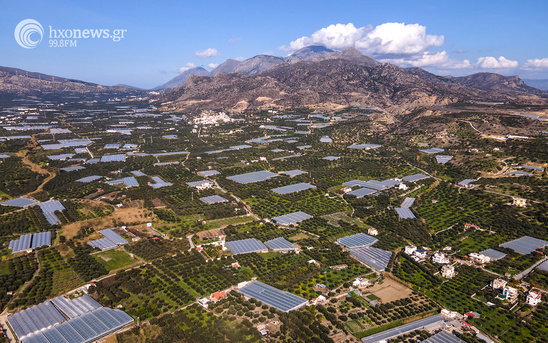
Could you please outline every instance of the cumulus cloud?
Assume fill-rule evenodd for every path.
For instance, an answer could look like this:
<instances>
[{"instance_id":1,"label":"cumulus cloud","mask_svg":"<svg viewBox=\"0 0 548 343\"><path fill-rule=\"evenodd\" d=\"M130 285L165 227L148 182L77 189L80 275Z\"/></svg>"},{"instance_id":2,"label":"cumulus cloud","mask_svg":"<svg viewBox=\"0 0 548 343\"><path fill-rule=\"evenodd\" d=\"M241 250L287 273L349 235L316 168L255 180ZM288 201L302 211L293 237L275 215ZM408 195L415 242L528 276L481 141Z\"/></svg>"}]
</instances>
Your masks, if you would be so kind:
<instances>
[{"instance_id":1,"label":"cumulus cloud","mask_svg":"<svg viewBox=\"0 0 548 343\"><path fill-rule=\"evenodd\" d=\"M524 70L525 69L548 69L548 58L544 58L540 59L530 59L526 61L523 65Z\"/></svg>"},{"instance_id":2,"label":"cumulus cloud","mask_svg":"<svg viewBox=\"0 0 548 343\"><path fill-rule=\"evenodd\" d=\"M353 23L343 24L338 23L330 25L315 32L309 37L302 37L290 43L288 47L282 47L283 50L294 51L310 45L322 45L331 49L343 49L349 47L355 46L355 43L371 31L371 27L366 27L356 28Z\"/></svg>"},{"instance_id":3,"label":"cumulus cloud","mask_svg":"<svg viewBox=\"0 0 548 343\"><path fill-rule=\"evenodd\" d=\"M356 28L352 22L347 24L334 24L322 29L318 30L308 37L302 37L290 43L288 47L284 46L280 48L283 50L292 51L311 45L322 45L332 49L342 49L350 47L354 47L367 54L382 56L387 55L399 56L420 55L432 47L437 47L442 45L444 41L444 36L440 35L432 35L426 34L426 27L418 24L392 23L386 23L379 25L374 28L370 26Z\"/></svg>"},{"instance_id":4,"label":"cumulus cloud","mask_svg":"<svg viewBox=\"0 0 548 343\"><path fill-rule=\"evenodd\" d=\"M197 66L193 63L189 62L183 67L179 68L179 73L182 73L188 70L196 67Z\"/></svg>"},{"instance_id":5,"label":"cumulus cloud","mask_svg":"<svg viewBox=\"0 0 548 343\"><path fill-rule=\"evenodd\" d=\"M388 62L399 65L417 67L431 67L439 69L460 69L469 68L471 65L469 60L463 60L463 61L451 59L448 55L446 51L433 53L425 52L419 57L411 59L386 59L382 61Z\"/></svg>"},{"instance_id":6,"label":"cumulus cloud","mask_svg":"<svg viewBox=\"0 0 548 343\"><path fill-rule=\"evenodd\" d=\"M488 56L486 57L481 57L477 59L476 65L477 67L487 69L509 69L518 67L518 62L516 61L509 60L502 56L498 58Z\"/></svg>"},{"instance_id":7,"label":"cumulus cloud","mask_svg":"<svg viewBox=\"0 0 548 343\"><path fill-rule=\"evenodd\" d=\"M430 35L426 34L426 27L418 24L390 23L386 23L376 27L364 37L355 43L355 47L370 54L385 55L411 55L420 54L432 47L438 47L444 44L444 36Z\"/></svg>"},{"instance_id":8,"label":"cumulus cloud","mask_svg":"<svg viewBox=\"0 0 548 343\"><path fill-rule=\"evenodd\" d=\"M228 40L229 45L230 44L234 44L237 43L241 41L241 38L232 38Z\"/></svg>"},{"instance_id":9,"label":"cumulus cloud","mask_svg":"<svg viewBox=\"0 0 548 343\"><path fill-rule=\"evenodd\" d=\"M219 64L217 63L211 63L207 65L209 66L208 67L212 69L216 68Z\"/></svg>"},{"instance_id":10,"label":"cumulus cloud","mask_svg":"<svg viewBox=\"0 0 548 343\"><path fill-rule=\"evenodd\" d=\"M406 67L417 67L446 72L457 69L459 73L487 70L498 72L508 72L518 70L548 70L548 58L530 59L522 63L508 59L503 56L497 58L491 56L479 57L476 62L465 59L452 59L446 51L434 52L432 48L436 48L444 45L444 35L427 34L426 26L418 24L410 24L394 22L387 22L374 27L370 25L368 26L357 27L352 23L343 24L339 22L320 29L308 36L301 37L279 48L290 53L307 46L316 45L322 45L333 50L340 50L350 47L354 47L363 53L383 62L387 62ZM456 49L451 52L457 54L469 53L465 50Z\"/></svg>"},{"instance_id":11,"label":"cumulus cloud","mask_svg":"<svg viewBox=\"0 0 548 343\"><path fill-rule=\"evenodd\" d=\"M218 51L216 49L212 48L208 48L208 49L196 51L195 56L199 57L200 58L206 58L215 56L219 55Z\"/></svg>"}]
</instances>

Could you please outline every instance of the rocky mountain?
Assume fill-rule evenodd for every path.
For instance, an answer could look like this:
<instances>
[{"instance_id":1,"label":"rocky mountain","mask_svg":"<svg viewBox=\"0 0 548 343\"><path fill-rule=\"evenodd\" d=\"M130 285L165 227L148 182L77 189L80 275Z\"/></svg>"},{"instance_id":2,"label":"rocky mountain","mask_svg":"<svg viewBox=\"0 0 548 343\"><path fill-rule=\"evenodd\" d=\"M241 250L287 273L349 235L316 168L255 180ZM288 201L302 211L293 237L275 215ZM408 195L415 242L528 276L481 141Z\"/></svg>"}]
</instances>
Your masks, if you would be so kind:
<instances>
[{"instance_id":1,"label":"rocky mountain","mask_svg":"<svg viewBox=\"0 0 548 343\"><path fill-rule=\"evenodd\" d=\"M232 59L227 59L227 60L215 68L210 72L210 75L213 76L217 74L218 73L233 73L238 66L242 62Z\"/></svg>"},{"instance_id":2,"label":"rocky mountain","mask_svg":"<svg viewBox=\"0 0 548 343\"><path fill-rule=\"evenodd\" d=\"M331 52L323 54L317 56L312 59L314 61L319 61L337 59L341 59L349 61L357 64L366 66L373 67L380 65L381 63L375 60L369 56L363 55L360 51L355 48L351 47L339 52Z\"/></svg>"},{"instance_id":3,"label":"rocky mountain","mask_svg":"<svg viewBox=\"0 0 548 343\"><path fill-rule=\"evenodd\" d=\"M284 59L286 63L292 63L303 60L309 60L326 54L336 52L323 46L307 46L296 51L292 54Z\"/></svg>"},{"instance_id":4,"label":"rocky mountain","mask_svg":"<svg viewBox=\"0 0 548 343\"><path fill-rule=\"evenodd\" d=\"M255 75L267 70L277 65L285 62L285 59L281 57L268 55L258 55L243 61L234 69L234 72L249 75Z\"/></svg>"},{"instance_id":5,"label":"rocky mountain","mask_svg":"<svg viewBox=\"0 0 548 343\"><path fill-rule=\"evenodd\" d=\"M516 92L539 95L545 94L545 92L529 86L517 76L505 76L494 73L477 73L471 75L453 78L458 82L465 85L479 89L501 93L510 95Z\"/></svg>"},{"instance_id":6,"label":"rocky mountain","mask_svg":"<svg viewBox=\"0 0 548 343\"><path fill-rule=\"evenodd\" d=\"M256 75L282 63L294 63L303 60L310 60L324 56L331 55L325 58L337 58L341 54L321 46L309 46L296 51L288 57L281 57L261 54L245 60L241 62L233 59L228 59L210 72L208 72L203 68L199 67L190 69L179 75L162 85L154 88L156 90L170 88L175 88L183 85L190 75L207 76L214 76L219 73L240 73L248 75ZM351 54L346 53L344 58L351 58Z\"/></svg>"},{"instance_id":7,"label":"rocky mountain","mask_svg":"<svg viewBox=\"0 0 548 343\"><path fill-rule=\"evenodd\" d=\"M259 108L309 106L329 108L338 108L349 106L380 107L394 112L403 113L416 107L438 105L462 101L478 100L546 103L548 93L527 86L518 78L501 76L496 74L476 74L468 77L454 78L438 76L419 68L401 68L388 63L380 63L354 49L348 49L341 52L326 53L308 60L303 60L292 63L280 63L264 71L254 75L247 75L239 73L227 74L220 73L212 77L191 76L184 85L166 94L163 100L170 101L169 106L192 111L214 108L244 111Z\"/></svg>"},{"instance_id":8,"label":"rocky mountain","mask_svg":"<svg viewBox=\"0 0 548 343\"><path fill-rule=\"evenodd\" d=\"M136 89L118 86L104 86L92 83L34 72L31 72L20 69L0 66L0 94L8 96L34 95L49 94L91 94L117 96L144 94L145 93Z\"/></svg>"}]
</instances>

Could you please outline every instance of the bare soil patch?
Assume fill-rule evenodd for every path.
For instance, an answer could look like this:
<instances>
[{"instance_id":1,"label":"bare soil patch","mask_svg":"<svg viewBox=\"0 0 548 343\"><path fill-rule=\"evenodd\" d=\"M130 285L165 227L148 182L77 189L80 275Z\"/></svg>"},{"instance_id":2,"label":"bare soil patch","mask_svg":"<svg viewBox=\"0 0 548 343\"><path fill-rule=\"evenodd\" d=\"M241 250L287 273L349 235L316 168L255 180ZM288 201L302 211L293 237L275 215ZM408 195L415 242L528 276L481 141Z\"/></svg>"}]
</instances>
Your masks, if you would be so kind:
<instances>
[{"instance_id":1,"label":"bare soil patch","mask_svg":"<svg viewBox=\"0 0 548 343\"><path fill-rule=\"evenodd\" d=\"M380 298L383 303L387 303L393 301L409 297L412 292L412 290L396 281L389 278L385 278L383 284L376 284L372 287L367 289L371 293Z\"/></svg>"},{"instance_id":2,"label":"bare soil patch","mask_svg":"<svg viewBox=\"0 0 548 343\"><path fill-rule=\"evenodd\" d=\"M62 235L69 239L77 235L79 230L85 227L91 227L98 231L103 229L116 227L121 225L137 226L143 223L145 227L147 222L155 222L156 218L155 215L149 211L150 210L134 207L127 208L116 208L112 214L101 218L97 218L71 223L64 226L62 230Z\"/></svg>"}]
</instances>

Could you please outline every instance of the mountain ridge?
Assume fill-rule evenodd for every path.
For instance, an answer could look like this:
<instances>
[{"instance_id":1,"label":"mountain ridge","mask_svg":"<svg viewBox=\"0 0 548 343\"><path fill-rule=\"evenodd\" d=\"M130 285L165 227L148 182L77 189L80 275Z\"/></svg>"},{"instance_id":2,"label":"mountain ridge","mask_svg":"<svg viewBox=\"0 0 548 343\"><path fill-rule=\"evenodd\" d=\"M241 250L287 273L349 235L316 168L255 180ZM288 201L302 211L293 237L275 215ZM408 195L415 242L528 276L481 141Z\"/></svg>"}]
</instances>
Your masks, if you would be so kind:
<instances>
[{"instance_id":1,"label":"mountain ridge","mask_svg":"<svg viewBox=\"0 0 548 343\"><path fill-rule=\"evenodd\" d=\"M339 107L351 106L380 107L401 113L423 106L441 105L461 101L476 101L535 102L546 103L548 93L528 86L517 76L508 77L491 73L479 73L464 77L448 77L435 75L419 68L403 68L387 63L380 63L354 49L333 54L329 53L307 60L302 60L292 63L279 63L260 73L253 75L247 75L239 73L227 74L219 73L213 77L190 76L183 86L165 93L163 100L179 109L193 111L215 108L240 111L277 107L283 108L308 106Z\"/></svg>"},{"instance_id":2,"label":"mountain ridge","mask_svg":"<svg viewBox=\"0 0 548 343\"><path fill-rule=\"evenodd\" d=\"M90 94L120 96L145 94L145 92L134 87L118 85L114 86L106 86L84 81L45 74L37 72L33 72L11 67L0 66L0 94L6 96L35 95L46 94Z\"/></svg>"}]
</instances>

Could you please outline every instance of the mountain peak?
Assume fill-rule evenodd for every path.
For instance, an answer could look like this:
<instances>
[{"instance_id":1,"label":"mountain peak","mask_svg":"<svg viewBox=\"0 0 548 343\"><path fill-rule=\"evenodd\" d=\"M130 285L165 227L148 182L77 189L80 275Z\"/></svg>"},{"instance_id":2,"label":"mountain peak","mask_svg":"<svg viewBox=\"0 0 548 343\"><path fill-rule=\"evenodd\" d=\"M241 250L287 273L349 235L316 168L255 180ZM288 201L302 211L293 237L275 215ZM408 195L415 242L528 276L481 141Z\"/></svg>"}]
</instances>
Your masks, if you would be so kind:
<instances>
[{"instance_id":1,"label":"mountain peak","mask_svg":"<svg viewBox=\"0 0 548 343\"><path fill-rule=\"evenodd\" d=\"M311 45L313 46L308 46L300 49L296 51L285 59L288 63L296 62L297 61L309 59L329 53L335 52L332 50L320 45Z\"/></svg>"},{"instance_id":2,"label":"mountain peak","mask_svg":"<svg viewBox=\"0 0 548 343\"><path fill-rule=\"evenodd\" d=\"M202 67L194 67L183 72L178 75L162 85L154 88L154 90L159 90L169 88L175 88L183 85L186 81L191 75L205 76L209 76L211 73Z\"/></svg>"},{"instance_id":3,"label":"mountain peak","mask_svg":"<svg viewBox=\"0 0 548 343\"><path fill-rule=\"evenodd\" d=\"M212 70L210 74L214 76L218 73L233 73L238 65L242 62L237 60L231 59L227 59L226 61L222 63Z\"/></svg>"},{"instance_id":4,"label":"mountain peak","mask_svg":"<svg viewBox=\"0 0 548 343\"><path fill-rule=\"evenodd\" d=\"M261 54L259 54L240 63L234 70L234 72L250 75L255 75L267 70L274 66L285 62L284 58L276 56Z\"/></svg>"}]
</instances>

